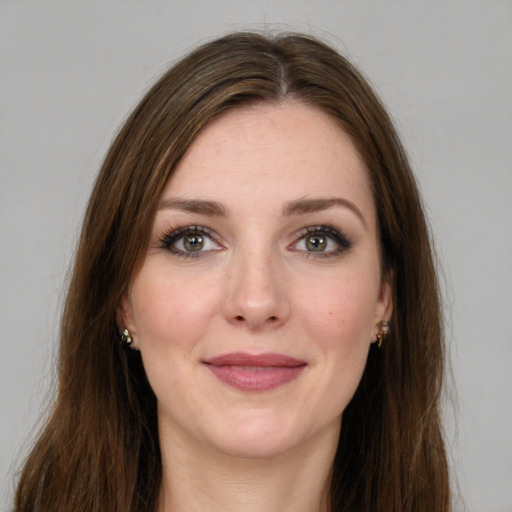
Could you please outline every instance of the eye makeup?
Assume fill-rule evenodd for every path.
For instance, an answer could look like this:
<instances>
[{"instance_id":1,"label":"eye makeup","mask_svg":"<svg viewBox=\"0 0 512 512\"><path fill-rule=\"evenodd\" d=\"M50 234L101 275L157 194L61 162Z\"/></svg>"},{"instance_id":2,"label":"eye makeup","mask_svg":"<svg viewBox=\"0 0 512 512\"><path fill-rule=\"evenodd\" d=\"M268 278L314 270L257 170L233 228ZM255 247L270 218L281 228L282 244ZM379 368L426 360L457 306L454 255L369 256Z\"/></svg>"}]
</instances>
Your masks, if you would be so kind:
<instances>
[{"instance_id":1,"label":"eye makeup","mask_svg":"<svg viewBox=\"0 0 512 512\"><path fill-rule=\"evenodd\" d=\"M204 257L214 252L223 250L225 246L220 242L220 236L212 230L204 226L198 225L189 225L167 229L159 238L159 247L168 251L173 255L183 258L197 258ZM328 225L315 225L305 227L293 235L294 241L286 247L290 251L298 253L307 258L320 258L324 259L338 257L352 248L353 242L340 230Z\"/></svg>"},{"instance_id":2,"label":"eye makeup","mask_svg":"<svg viewBox=\"0 0 512 512\"><path fill-rule=\"evenodd\" d=\"M218 240L218 236L213 231L206 227L198 225L189 225L170 229L160 236L160 247L167 250L172 254L184 258L196 258L203 257L213 251L221 251L223 247Z\"/></svg>"},{"instance_id":3,"label":"eye makeup","mask_svg":"<svg viewBox=\"0 0 512 512\"><path fill-rule=\"evenodd\" d=\"M296 234L296 241L288 246L289 250L303 252L306 258L329 258L338 256L352 248L353 242L343 233L340 230L328 225L318 225L305 227Z\"/></svg>"}]
</instances>

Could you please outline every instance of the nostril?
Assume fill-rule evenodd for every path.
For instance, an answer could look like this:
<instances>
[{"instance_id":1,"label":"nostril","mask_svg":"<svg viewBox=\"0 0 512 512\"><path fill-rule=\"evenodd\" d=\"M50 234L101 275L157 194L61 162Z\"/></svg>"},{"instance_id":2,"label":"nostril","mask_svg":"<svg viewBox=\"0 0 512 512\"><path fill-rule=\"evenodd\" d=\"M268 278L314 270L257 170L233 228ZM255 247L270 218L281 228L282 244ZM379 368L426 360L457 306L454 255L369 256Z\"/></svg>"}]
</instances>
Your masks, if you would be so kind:
<instances>
[{"instance_id":1,"label":"nostril","mask_svg":"<svg viewBox=\"0 0 512 512\"><path fill-rule=\"evenodd\" d=\"M237 322L245 322L246 320L246 318L242 315L238 315L234 317L234 320ZM271 316L266 320L272 323L276 323L278 321L278 317L274 315Z\"/></svg>"}]
</instances>

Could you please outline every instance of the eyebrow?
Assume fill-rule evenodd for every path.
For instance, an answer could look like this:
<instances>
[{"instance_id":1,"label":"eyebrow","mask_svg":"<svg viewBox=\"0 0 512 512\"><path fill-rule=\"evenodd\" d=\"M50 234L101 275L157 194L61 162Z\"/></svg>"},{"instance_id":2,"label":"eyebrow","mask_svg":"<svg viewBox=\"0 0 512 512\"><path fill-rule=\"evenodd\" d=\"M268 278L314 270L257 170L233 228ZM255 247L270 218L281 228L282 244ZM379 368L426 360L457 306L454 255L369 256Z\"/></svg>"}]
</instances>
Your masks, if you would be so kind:
<instances>
[{"instance_id":1,"label":"eyebrow","mask_svg":"<svg viewBox=\"0 0 512 512\"><path fill-rule=\"evenodd\" d=\"M228 216L227 211L220 203L214 201L198 200L189 200L167 199L159 201L158 210L166 209L184 211L184 212L197 213L202 215L211 216L226 217Z\"/></svg>"},{"instance_id":2,"label":"eyebrow","mask_svg":"<svg viewBox=\"0 0 512 512\"><path fill-rule=\"evenodd\" d=\"M330 198L303 198L290 202L283 210L283 216L289 216L298 215L323 211L335 207L340 207L347 208L353 212L361 221L364 227L367 227L365 219L359 208L353 203L347 199L336 197Z\"/></svg>"},{"instance_id":3,"label":"eyebrow","mask_svg":"<svg viewBox=\"0 0 512 512\"><path fill-rule=\"evenodd\" d=\"M283 216L289 216L320 212L335 207L342 207L347 208L353 212L361 221L364 227L367 227L365 219L360 210L355 204L348 200L343 198L334 197L332 198L303 198L295 200L287 204L283 209ZM174 199L173 198L161 200L158 205L158 210L168 209L200 214L208 216L228 217L228 213L225 207L218 202L205 200L190 200Z\"/></svg>"}]
</instances>

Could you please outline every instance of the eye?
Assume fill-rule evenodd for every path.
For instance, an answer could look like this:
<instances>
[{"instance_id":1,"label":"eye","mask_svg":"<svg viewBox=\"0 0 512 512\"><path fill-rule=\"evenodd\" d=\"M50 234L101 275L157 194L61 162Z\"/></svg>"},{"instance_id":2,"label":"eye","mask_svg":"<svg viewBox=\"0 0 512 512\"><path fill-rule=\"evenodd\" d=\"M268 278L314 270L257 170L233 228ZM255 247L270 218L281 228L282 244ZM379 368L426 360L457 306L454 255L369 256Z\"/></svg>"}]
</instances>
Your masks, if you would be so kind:
<instances>
[{"instance_id":1,"label":"eye","mask_svg":"<svg viewBox=\"0 0 512 512\"><path fill-rule=\"evenodd\" d=\"M173 230L161 238L161 245L172 253L184 257L198 257L209 252L222 250L223 247L215 240L215 236L208 228L200 226L185 226Z\"/></svg>"},{"instance_id":2,"label":"eye","mask_svg":"<svg viewBox=\"0 0 512 512\"><path fill-rule=\"evenodd\" d=\"M323 234L312 234L314 235L309 235L304 238L304 242L307 250L310 251L316 251L318 252L325 251L328 247L329 238Z\"/></svg>"},{"instance_id":3,"label":"eye","mask_svg":"<svg viewBox=\"0 0 512 512\"><path fill-rule=\"evenodd\" d=\"M315 256L318 257L328 257L337 255L351 248L352 244L350 240L342 233L338 230L328 226L310 226L301 231L297 234L298 238L289 248L294 251L304 252L307 257Z\"/></svg>"}]
</instances>

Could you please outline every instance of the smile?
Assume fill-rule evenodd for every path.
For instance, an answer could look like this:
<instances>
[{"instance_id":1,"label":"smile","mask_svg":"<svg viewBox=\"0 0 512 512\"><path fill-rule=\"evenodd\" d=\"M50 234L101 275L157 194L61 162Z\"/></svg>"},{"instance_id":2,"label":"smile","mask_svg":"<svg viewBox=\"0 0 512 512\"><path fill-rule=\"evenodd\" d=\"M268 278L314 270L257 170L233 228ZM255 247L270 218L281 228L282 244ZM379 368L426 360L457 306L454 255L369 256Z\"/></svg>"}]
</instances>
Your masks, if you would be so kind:
<instances>
[{"instance_id":1,"label":"smile","mask_svg":"<svg viewBox=\"0 0 512 512\"><path fill-rule=\"evenodd\" d=\"M244 391L267 391L276 388L297 378L307 365L305 362L280 354L269 354L251 355L243 353L232 353L223 355L204 361L207 368L221 381L237 389Z\"/></svg>"}]
</instances>

